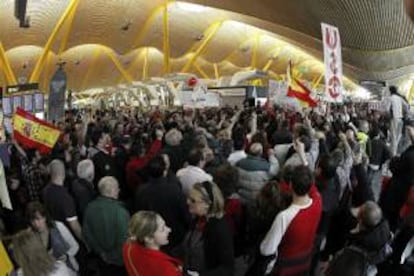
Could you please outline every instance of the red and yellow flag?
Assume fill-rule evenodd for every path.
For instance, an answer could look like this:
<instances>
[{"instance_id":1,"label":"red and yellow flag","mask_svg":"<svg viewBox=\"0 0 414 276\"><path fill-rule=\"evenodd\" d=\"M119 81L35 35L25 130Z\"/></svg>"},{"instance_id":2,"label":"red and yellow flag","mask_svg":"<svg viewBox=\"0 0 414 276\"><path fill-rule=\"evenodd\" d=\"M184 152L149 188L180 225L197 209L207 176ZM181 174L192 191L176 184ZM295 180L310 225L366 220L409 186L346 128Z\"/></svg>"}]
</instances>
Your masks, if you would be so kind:
<instances>
[{"instance_id":1,"label":"red and yellow flag","mask_svg":"<svg viewBox=\"0 0 414 276\"><path fill-rule=\"evenodd\" d=\"M13 132L14 138L26 148L34 148L38 149L40 153L45 154L49 153L59 138L61 134L60 130L45 121L40 119L18 107L13 117Z\"/></svg>"},{"instance_id":2,"label":"red and yellow flag","mask_svg":"<svg viewBox=\"0 0 414 276\"><path fill-rule=\"evenodd\" d=\"M310 93L311 95L311 91L300 81L295 77L292 74L292 66L290 61L287 70L288 90L287 95L288 97L292 97L297 99L304 105L310 107L316 107L317 105L317 101L311 98Z\"/></svg>"}]
</instances>

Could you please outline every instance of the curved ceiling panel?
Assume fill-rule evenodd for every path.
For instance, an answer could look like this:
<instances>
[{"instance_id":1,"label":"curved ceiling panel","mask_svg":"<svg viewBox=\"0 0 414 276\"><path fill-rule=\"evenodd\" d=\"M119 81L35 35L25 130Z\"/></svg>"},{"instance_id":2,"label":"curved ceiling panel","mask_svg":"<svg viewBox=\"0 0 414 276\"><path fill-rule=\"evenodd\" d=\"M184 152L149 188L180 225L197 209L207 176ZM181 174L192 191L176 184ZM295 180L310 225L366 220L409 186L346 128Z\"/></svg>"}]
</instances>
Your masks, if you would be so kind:
<instances>
[{"instance_id":1,"label":"curved ceiling panel","mask_svg":"<svg viewBox=\"0 0 414 276\"><path fill-rule=\"evenodd\" d=\"M168 73L164 61L170 61L170 72L187 72L203 77L215 78L215 64L221 76L233 74L239 70L250 68L265 69L275 74L285 75L287 62L291 59L304 79L311 81L319 77L323 70L321 62L322 50L320 39L320 22L326 22L339 26L343 46L344 72L356 80L363 78L391 80L405 77L411 73L414 63L414 27L405 14L401 0L340 0L264 0L254 4L247 0L225 0L221 1L203 0L169 3L166 14L165 1L123 0L44 0L28 1L27 13L30 18L30 28L22 29L14 16L14 0L2 0L0 4L0 39L17 78L29 78L38 59L42 56L45 45L64 14L68 15L51 43L50 52L45 55L45 61L41 67L38 80L45 90L59 60L66 61L65 69L69 77L68 87L77 90L103 86L112 86L133 80L140 80ZM65 12L71 3L78 3L72 13ZM165 19L168 19L168 36L164 33ZM163 51L169 48L169 59L164 58ZM1 85L7 84L4 75L0 74ZM195 5L187 2L200 3L211 7ZM165 47L166 37L170 43Z\"/></svg>"},{"instance_id":2,"label":"curved ceiling panel","mask_svg":"<svg viewBox=\"0 0 414 276\"><path fill-rule=\"evenodd\" d=\"M23 45L29 45L44 46L55 25L69 4L70 0L62 0L58 1L48 0L44 0L28 1L27 13L30 17L30 28L27 29L19 28L19 23L14 16L15 1L9 0L4 1L0 1L0 26L1 30L0 35L0 40L6 49L9 49Z\"/></svg>"},{"instance_id":3,"label":"curved ceiling panel","mask_svg":"<svg viewBox=\"0 0 414 276\"><path fill-rule=\"evenodd\" d=\"M321 39L320 26L320 22L330 23L337 26L341 33L341 38L344 46L352 48L371 50L383 50L399 48L414 44L414 36L413 25L404 9L403 1L399 0L344 0L340 1L334 0L263 0L258 4L252 4L250 0L228 1L202 0L190 0L189 2L215 7L254 17L280 25L284 26L315 38Z\"/></svg>"}]
</instances>

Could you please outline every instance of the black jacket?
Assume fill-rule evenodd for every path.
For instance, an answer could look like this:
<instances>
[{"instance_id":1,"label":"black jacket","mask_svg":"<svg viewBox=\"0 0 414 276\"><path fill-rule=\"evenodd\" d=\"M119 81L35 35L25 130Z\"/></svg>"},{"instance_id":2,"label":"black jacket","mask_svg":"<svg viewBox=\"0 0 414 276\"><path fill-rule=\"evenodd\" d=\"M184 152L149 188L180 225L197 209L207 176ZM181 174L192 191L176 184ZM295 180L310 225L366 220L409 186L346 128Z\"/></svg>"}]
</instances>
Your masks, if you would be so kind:
<instances>
[{"instance_id":1,"label":"black jacket","mask_svg":"<svg viewBox=\"0 0 414 276\"><path fill-rule=\"evenodd\" d=\"M317 187L321 195L322 199L322 207L324 212L333 212L338 206L340 198L340 184L337 175L336 175L330 179L328 179L318 178L316 181Z\"/></svg>"},{"instance_id":2,"label":"black jacket","mask_svg":"<svg viewBox=\"0 0 414 276\"><path fill-rule=\"evenodd\" d=\"M375 252L380 250L386 243L390 241L391 235L390 229L388 224L386 220L382 220L376 227L368 230L361 230L360 232L350 235L350 244L357 246L369 252Z\"/></svg>"},{"instance_id":3,"label":"black jacket","mask_svg":"<svg viewBox=\"0 0 414 276\"><path fill-rule=\"evenodd\" d=\"M72 186L71 188L72 194L75 200L78 216L80 217L80 221L82 221L84 212L88 203L95 199L97 195L97 193L94 188L93 183L91 183L84 179L77 178L72 182Z\"/></svg>"},{"instance_id":4,"label":"black jacket","mask_svg":"<svg viewBox=\"0 0 414 276\"><path fill-rule=\"evenodd\" d=\"M280 129L282 130L278 130L273 133L271 143L272 141L272 145L287 144L292 143L292 134L286 129Z\"/></svg>"},{"instance_id":5,"label":"black jacket","mask_svg":"<svg viewBox=\"0 0 414 276\"><path fill-rule=\"evenodd\" d=\"M102 151L100 151L94 155L92 159L93 163L94 163L95 171L94 183L96 187L102 177L109 176L117 177L116 164L114 158L110 155Z\"/></svg>"},{"instance_id":6,"label":"black jacket","mask_svg":"<svg viewBox=\"0 0 414 276\"><path fill-rule=\"evenodd\" d=\"M377 165L381 166L384 162L390 158L391 156L390 152L384 140L380 138L374 138L370 140L371 146L371 152L369 157L370 159L370 164Z\"/></svg>"},{"instance_id":7,"label":"black jacket","mask_svg":"<svg viewBox=\"0 0 414 276\"><path fill-rule=\"evenodd\" d=\"M206 271L201 272L199 276L232 276L234 273L234 259L233 238L229 227L224 217L219 219L211 218L208 220L203 233L204 247L205 265Z\"/></svg>"},{"instance_id":8,"label":"black jacket","mask_svg":"<svg viewBox=\"0 0 414 276\"><path fill-rule=\"evenodd\" d=\"M356 164L352 169L351 175L351 179L355 180L357 184L353 189L352 198L352 205L355 206L359 206L369 200L374 200L372 191L369 185L367 173L363 165L361 164Z\"/></svg>"},{"instance_id":9,"label":"black jacket","mask_svg":"<svg viewBox=\"0 0 414 276\"><path fill-rule=\"evenodd\" d=\"M165 145L162 151L163 154L167 154L169 157L171 170L175 173L180 169L183 167L186 157L186 155L184 149L182 145L175 146Z\"/></svg>"},{"instance_id":10,"label":"black jacket","mask_svg":"<svg viewBox=\"0 0 414 276\"><path fill-rule=\"evenodd\" d=\"M155 179L150 179L149 182L139 188L135 196L134 205L134 211L145 210L150 210L159 213L165 221L167 226L171 228L169 248L172 248L178 245L184 238L187 231L188 231L191 219L185 197L177 184L173 182L169 182L167 178L162 177Z\"/></svg>"},{"instance_id":11,"label":"black jacket","mask_svg":"<svg viewBox=\"0 0 414 276\"><path fill-rule=\"evenodd\" d=\"M391 253L387 247L391 245L391 232L388 224L386 220L383 220L376 226L370 229L362 230L355 234L351 234L350 239L350 244L355 246L361 249L366 252L366 256L368 263L375 265L379 264L386 260L390 253Z\"/></svg>"}]
</instances>

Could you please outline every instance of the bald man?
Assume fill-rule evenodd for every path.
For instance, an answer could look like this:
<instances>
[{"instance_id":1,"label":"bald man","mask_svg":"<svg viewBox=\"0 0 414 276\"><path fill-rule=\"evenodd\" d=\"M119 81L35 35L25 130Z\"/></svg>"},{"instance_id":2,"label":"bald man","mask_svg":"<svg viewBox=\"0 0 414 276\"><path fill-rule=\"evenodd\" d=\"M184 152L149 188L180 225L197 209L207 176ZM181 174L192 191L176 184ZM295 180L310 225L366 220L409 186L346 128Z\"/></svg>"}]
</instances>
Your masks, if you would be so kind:
<instances>
[{"instance_id":1,"label":"bald man","mask_svg":"<svg viewBox=\"0 0 414 276\"><path fill-rule=\"evenodd\" d=\"M254 204L257 195L262 188L268 181L272 177L276 175L279 169L279 163L275 156L273 151L269 151L269 161L268 161L262 157L263 153L263 145L259 143L253 143L250 147L247 157L242 159L236 163L236 167L239 173L238 192L243 203L250 204Z\"/></svg>"},{"instance_id":2,"label":"bald man","mask_svg":"<svg viewBox=\"0 0 414 276\"><path fill-rule=\"evenodd\" d=\"M102 275L124 275L122 255L122 246L127 237L127 230L129 219L129 214L118 199L119 191L119 185L117 180L111 176L106 176L101 179L98 184L98 188L100 195L97 199L89 203L85 211L83 223L83 236L86 243L91 250L100 257L104 267Z\"/></svg>"},{"instance_id":3,"label":"bald man","mask_svg":"<svg viewBox=\"0 0 414 276\"><path fill-rule=\"evenodd\" d=\"M64 164L61 160L55 159L49 165L50 182L47 184L43 190L42 195L43 200L46 207L53 219L65 223L79 240L81 239L81 227L77 215L75 201L64 186L65 174L65 169Z\"/></svg>"}]
</instances>

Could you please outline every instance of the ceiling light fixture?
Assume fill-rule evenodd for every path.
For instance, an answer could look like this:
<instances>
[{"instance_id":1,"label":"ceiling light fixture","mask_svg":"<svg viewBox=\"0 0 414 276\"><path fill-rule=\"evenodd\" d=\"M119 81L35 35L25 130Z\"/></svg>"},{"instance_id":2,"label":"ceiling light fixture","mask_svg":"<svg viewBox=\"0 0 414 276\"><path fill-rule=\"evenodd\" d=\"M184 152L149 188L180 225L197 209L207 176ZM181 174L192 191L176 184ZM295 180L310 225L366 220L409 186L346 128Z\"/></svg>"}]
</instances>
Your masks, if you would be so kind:
<instances>
[{"instance_id":1,"label":"ceiling light fixture","mask_svg":"<svg viewBox=\"0 0 414 276\"><path fill-rule=\"evenodd\" d=\"M249 51L250 49L250 47L248 46L243 46L245 47L241 47L240 50L241 52L245 52L244 53Z\"/></svg>"},{"instance_id":2,"label":"ceiling light fixture","mask_svg":"<svg viewBox=\"0 0 414 276\"><path fill-rule=\"evenodd\" d=\"M55 64L59 67L57 68L62 68L66 65L66 61L62 60L58 59L60 60Z\"/></svg>"},{"instance_id":3,"label":"ceiling light fixture","mask_svg":"<svg viewBox=\"0 0 414 276\"><path fill-rule=\"evenodd\" d=\"M124 31L128 31L130 27L132 24L132 23L133 22L129 21L127 22L123 25L121 26L121 30Z\"/></svg>"},{"instance_id":4,"label":"ceiling light fixture","mask_svg":"<svg viewBox=\"0 0 414 276\"><path fill-rule=\"evenodd\" d=\"M173 5L175 5L175 7L184 11L189 12L198 13L206 11L208 8L208 7L200 5L190 3L182 2L177 2Z\"/></svg>"},{"instance_id":5,"label":"ceiling light fixture","mask_svg":"<svg viewBox=\"0 0 414 276\"><path fill-rule=\"evenodd\" d=\"M195 39L196 41L200 41L204 39L204 34L200 34L196 36Z\"/></svg>"}]
</instances>

